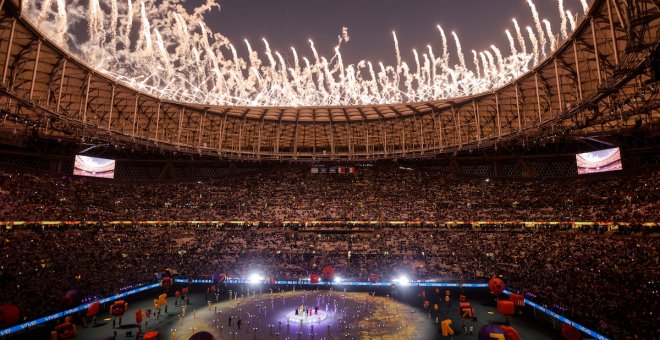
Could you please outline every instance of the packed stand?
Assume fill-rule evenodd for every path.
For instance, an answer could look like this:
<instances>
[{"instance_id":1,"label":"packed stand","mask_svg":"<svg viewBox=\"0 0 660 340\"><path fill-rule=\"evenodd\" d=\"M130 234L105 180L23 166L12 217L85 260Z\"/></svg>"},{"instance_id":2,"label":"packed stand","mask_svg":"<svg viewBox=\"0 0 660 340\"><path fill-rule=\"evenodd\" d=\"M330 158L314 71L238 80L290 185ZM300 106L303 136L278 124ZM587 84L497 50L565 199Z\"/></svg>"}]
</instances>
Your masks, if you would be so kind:
<instances>
[{"instance_id":1,"label":"packed stand","mask_svg":"<svg viewBox=\"0 0 660 340\"><path fill-rule=\"evenodd\" d=\"M409 170L387 167L358 169L358 174L311 174L308 168L282 168L207 182L152 184L115 182L73 177L57 177L0 171L0 221L81 221L175 221L212 221L221 220L268 221L546 221L599 221L660 222L660 170L650 170L632 174L624 173L557 180L535 180L531 181L468 179L428 170Z\"/></svg>"},{"instance_id":2,"label":"packed stand","mask_svg":"<svg viewBox=\"0 0 660 340\"><path fill-rule=\"evenodd\" d=\"M306 278L330 264L344 280L366 281L374 273L380 281L389 281L403 274L415 280L482 282L495 275L504 275L510 290L522 292L528 298L612 337L636 335L640 338L651 338L655 333L660 294L657 279L660 275L659 237L654 233L639 235L615 234L601 230L578 231L560 228L552 230L489 227L431 228L422 225L394 227L340 225L287 227L261 224L253 226L224 225L168 226L74 226L64 227L19 226L2 231L0 286L3 292L0 303L18 304L28 320L63 308L61 297L69 290L75 290L85 299L111 295L132 284L156 281L156 274L170 268L184 277L209 278L215 271L223 271L233 278L246 278L255 271L266 277L294 280Z\"/></svg>"}]
</instances>

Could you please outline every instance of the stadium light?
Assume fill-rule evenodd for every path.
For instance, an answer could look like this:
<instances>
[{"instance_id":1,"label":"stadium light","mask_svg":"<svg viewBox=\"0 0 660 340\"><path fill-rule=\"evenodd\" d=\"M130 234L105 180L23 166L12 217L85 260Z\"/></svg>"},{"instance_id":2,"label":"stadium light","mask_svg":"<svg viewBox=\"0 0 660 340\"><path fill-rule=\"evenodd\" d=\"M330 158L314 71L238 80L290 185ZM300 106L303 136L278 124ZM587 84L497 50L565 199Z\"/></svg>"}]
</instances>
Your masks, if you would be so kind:
<instances>
[{"instance_id":1,"label":"stadium light","mask_svg":"<svg viewBox=\"0 0 660 340\"><path fill-rule=\"evenodd\" d=\"M398 283L402 285L407 285L411 282L410 281L407 276L403 275L393 280L393 282Z\"/></svg>"},{"instance_id":2,"label":"stadium light","mask_svg":"<svg viewBox=\"0 0 660 340\"><path fill-rule=\"evenodd\" d=\"M248 278L247 283L250 284L257 284L261 283L264 279L264 277L259 274L255 273L252 273Z\"/></svg>"}]
</instances>

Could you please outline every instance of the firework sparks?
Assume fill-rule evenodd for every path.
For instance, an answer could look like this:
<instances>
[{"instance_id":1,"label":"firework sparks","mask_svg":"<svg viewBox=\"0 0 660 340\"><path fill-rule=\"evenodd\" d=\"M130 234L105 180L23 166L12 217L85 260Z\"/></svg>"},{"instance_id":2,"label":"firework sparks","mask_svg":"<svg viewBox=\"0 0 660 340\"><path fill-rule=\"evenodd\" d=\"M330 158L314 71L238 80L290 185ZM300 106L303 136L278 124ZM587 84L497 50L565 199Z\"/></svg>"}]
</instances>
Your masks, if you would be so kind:
<instances>
[{"instance_id":1,"label":"firework sparks","mask_svg":"<svg viewBox=\"0 0 660 340\"><path fill-rule=\"evenodd\" d=\"M576 18L563 8L563 0L558 0L561 22L559 36L554 38L549 21L541 20L532 0L527 0L536 30L526 26L528 35L525 39L517 20L513 19L514 31L506 30L510 55L504 55L498 47L493 45L480 53L471 49L473 60L468 68L459 37L455 32L451 32L455 47L452 56L444 29L438 24L442 54L436 56L430 43L424 51L413 50L411 54L402 53L396 33L392 31L396 66L362 60L355 63L345 62L340 48L351 40L347 26L341 27L333 57L319 55L313 41L309 40L310 59L290 46L294 61L288 60L263 38L263 51L254 50L249 41L243 40L248 52L245 58L238 54L234 44L220 33L212 32L204 20L204 14L221 7L213 0L208 0L190 13L176 1L148 0L133 1L101 0L23 0L23 7L28 18L57 42L108 76L161 98L214 105L259 106L297 106L364 105L434 100L477 94L503 86L535 65L546 55L546 40L554 50L576 26ZM77 23L84 23L88 29L88 38L77 36L73 27ZM581 0L583 10L587 9L586 0ZM528 53L527 42L532 47L532 53ZM458 61L453 67L450 60ZM412 56L413 62L405 61Z\"/></svg>"}]
</instances>

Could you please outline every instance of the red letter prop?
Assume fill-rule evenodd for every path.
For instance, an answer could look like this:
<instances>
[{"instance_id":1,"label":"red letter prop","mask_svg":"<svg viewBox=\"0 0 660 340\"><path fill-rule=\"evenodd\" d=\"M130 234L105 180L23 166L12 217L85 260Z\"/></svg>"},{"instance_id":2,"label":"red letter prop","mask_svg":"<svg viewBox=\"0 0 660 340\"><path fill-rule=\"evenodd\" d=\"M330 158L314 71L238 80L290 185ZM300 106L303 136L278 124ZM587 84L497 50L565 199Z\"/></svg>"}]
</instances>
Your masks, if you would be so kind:
<instances>
[{"instance_id":1,"label":"red letter prop","mask_svg":"<svg viewBox=\"0 0 660 340\"><path fill-rule=\"evenodd\" d=\"M501 325L501 327L504 332L504 333L506 340L519 340L520 338L520 336L518 332L512 327Z\"/></svg>"},{"instance_id":2,"label":"red letter prop","mask_svg":"<svg viewBox=\"0 0 660 340\"><path fill-rule=\"evenodd\" d=\"M124 314L127 309L128 305L124 300L117 300L119 301L115 301L113 305L111 305L110 310L110 314L114 316L120 316Z\"/></svg>"},{"instance_id":3,"label":"red letter prop","mask_svg":"<svg viewBox=\"0 0 660 340\"><path fill-rule=\"evenodd\" d=\"M100 308L100 303L97 301L89 305L87 312L87 316L89 317L93 317L97 315Z\"/></svg>"},{"instance_id":4,"label":"red letter prop","mask_svg":"<svg viewBox=\"0 0 660 340\"><path fill-rule=\"evenodd\" d=\"M522 295L518 294L512 294L509 296L509 300L517 307L524 307L525 305L524 298Z\"/></svg>"},{"instance_id":5,"label":"red letter prop","mask_svg":"<svg viewBox=\"0 0 660 340\"><path fill-rule=\"evenodd\" d=\"M562 324L562 336L567 340L581 340L582 336L581 332L574 327L570 325L566 324Z\"/></svg>"},{"instance_id":6,"label":"red letter prop","mask_svg":"<svg viewBox=\"0 0 660 340\"><path fill-rule=\"evenodd\" d=\"M451 327L452 322L450 319L446 319L446 320L441 321L441 328L442 336L449 336L454 335L454 332L452 328Z\"/></svg>"},{"instance_id":7,"label":"red letter prop","mask_svg":"<svg viewBox=\"0 0 660 340\"><path fill-rule=\"evenodd\" d=\"M461 302L460 305L459 310L458 308L459 316L463 319L471 319L474 315L474 310L475 309L471 308L470 302Z\"/></svg>"},{"instance_id":8,"label":"red letter prop","mask_svg":"<svg viewBox=\"0 0 660 340\"><path fill-rule=\"evenodd\" d=\"M505 300L499 300L497 304L497 309L499 313L505 315L509 316L514 314L514 305L511 301Z\"/></svg>"},{"instance_id":9,"label":"red letter prop","mask_svg":"<svg viewBox=\"0 0 660 340\"><path fill-rule=\"evenodd\" d=\"M55 330L51 334L51 340L66 340L71 339L75 337L77 333L77 326L71 323L71 318L72 317L68 316L65 318L65 322L55 327Z\"/></svg>"},{"instance_id":10,"label":"red letter prop","mask_svg":"<svg viewBox=\"0 0 660 340\"><path fill-rule=\"evenodd\" d=\"M143 315L141 309L137 309L135 313L136 323L140 324L141 323L143 319Z\"/></svg>"},{"instance_id":11,"label":"red letter prop","mask_svg":"<svg viewBox=\"0 0 660 340\"><path fill-rule=\"evenodd\" d=\"M505 326L503 325L501 326L497 324L487 324L480 329L478 335L478 340L519 340L520 337L517 331L512 327Z\"/></svg>"},{"instance_id":12,"label":"red letter prop","mask_svg":"<svg viewBox=\"0 0 660 340\"><path fill-rule=\"evenodd\" d=\"M158 340L160 339L159 332L153 331L151 332L149 332L145 334L144 333L143 340Z\"/></svg>"},{"instance_id":13,"label":"red letter prop","mask_svg":"<svg viewBox=\"0 0 660 340\"><path fill-rule=\"evenodd\" d=\"M162 280L161 281L161 285L163 289L168 290L172 287L172 280L171 278L167 276L163 276Z\"/></svg>"},{"instance_id":14,"label":"red letter prop","mask_svg":"<svg viewBox=\"0 0 660 340\"><path fill-rule=\"evenodd\" d=\"M221 284L225 281L227 276L226 273L218 271L213 274L212 279L213 283L217 284Z\"/></svg>"}]
</instances>

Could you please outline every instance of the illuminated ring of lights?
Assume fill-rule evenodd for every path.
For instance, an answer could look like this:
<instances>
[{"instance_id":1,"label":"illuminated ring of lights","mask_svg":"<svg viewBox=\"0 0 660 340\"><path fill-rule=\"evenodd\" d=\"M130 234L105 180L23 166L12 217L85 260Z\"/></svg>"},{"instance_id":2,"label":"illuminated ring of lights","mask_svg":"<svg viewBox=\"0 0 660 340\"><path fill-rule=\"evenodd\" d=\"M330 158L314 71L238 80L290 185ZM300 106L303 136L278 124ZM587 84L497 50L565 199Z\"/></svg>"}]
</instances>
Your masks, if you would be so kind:
<instances>
[{"instance_id":1,"label":"illuminated ring of lights","mask_svg":"<svg viewBox=\"0 0 660 340\"><path fill-rule=\"evenodd\" d=\"M327 317L327 313L323 311L319 310L317 315L314 311L310 316L303 312L296 315L294 310L287 314L287 318L291 321L297 323L309 324L318 323L326 319Z\"/></svg>"}]
</instances>

